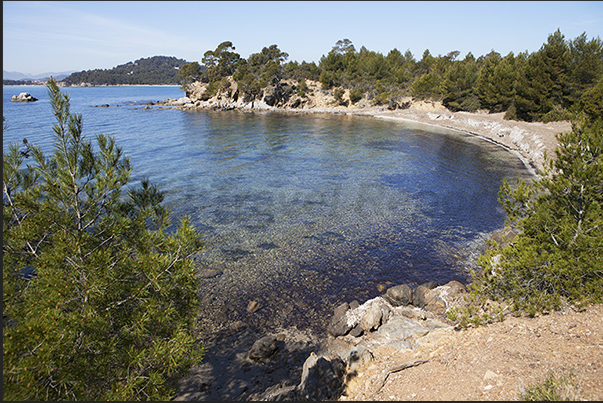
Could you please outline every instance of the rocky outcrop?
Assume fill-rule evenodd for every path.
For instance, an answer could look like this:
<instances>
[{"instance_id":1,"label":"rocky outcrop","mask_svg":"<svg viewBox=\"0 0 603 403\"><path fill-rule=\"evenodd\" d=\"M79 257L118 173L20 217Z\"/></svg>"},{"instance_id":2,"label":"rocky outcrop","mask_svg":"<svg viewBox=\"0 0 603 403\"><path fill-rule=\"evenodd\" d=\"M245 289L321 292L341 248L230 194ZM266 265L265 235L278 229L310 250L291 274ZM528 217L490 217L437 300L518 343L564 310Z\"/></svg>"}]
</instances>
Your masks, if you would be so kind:
<instances>
[{"instance_id":1,"label":"rocky outcrop","mask_svg":"<svg viewBox=\"0 0 603 403\"><path fill-rule=\"evenodd\" d=\"M503 247L513 242L514 238L518 233L518 231L510 227L506 227L494 233L489 239L490 243L495 243L499 246Z\"/></svg>"},{"instance_id":2,"label":"rocky outcrop","mask_svg":"<svg viewBox=\"0 0 603 403\"><path fill-rule=\"evenodd\" d=\"M39 100L30 94L26 92L23 92L18 95L13 95L11 99L11 101L18 102L34 102Z\"/></svg>"},{"instance_id":3,"label":"rocky outcrop","mask_svg":"<svg viewBox=\"0 0 603 403\"><path fill-rule=\"evenodd\" d=\"M427 282L413 289L407 284L390 287L384 294L360 304L356 301L349 303L344 302L336 307L327 328L328 337L320 351L311 353L304 363L300 383L296 385L274 385L259 396L259 400L337 400L343 391L346 384L373 361L373 354L371 350L384 346L391 346L397 349L417 349L426 337L437 332L441 329L449 329L454 326L445 316L447 309L464 305L464 297L467 291L464 285L457 281L451 281L443 285L433 282ZM266 336L255 343L249 355L266 357L277 352L268 346L277 344L274 337Z\"/></svg>"},{"instance_id":4,"label":"rocky outcrop","mask_svg":"<svg viewBox=\"0 0 603 403\"><path fill-rule=\"evenodd\" d=\"M343 97L343 102L336 100L332 90L322 90L320 82L306 80L306 88L302 93L294 80L282 80L266 87L253 94L243 93L235 80L231 77L226 77L217 90L210 94L208 84L199 82L190 83L187 87L184 99L190 99L190 102L182 102L183 98L179 99L170 99L154 104L172 106L181 109L194 108L216 110L250 110L259 111L282 110L309 110L318 111L322 108L334 108L344 113L349 110L348 105L352 105L349 99L349 90L345 90ZM354 104L355 108L362 108L368 106L368 101L364 99ZM408 103L396 104L394 108L403 108L408 107Z\"/></svg>"}]
</instances>

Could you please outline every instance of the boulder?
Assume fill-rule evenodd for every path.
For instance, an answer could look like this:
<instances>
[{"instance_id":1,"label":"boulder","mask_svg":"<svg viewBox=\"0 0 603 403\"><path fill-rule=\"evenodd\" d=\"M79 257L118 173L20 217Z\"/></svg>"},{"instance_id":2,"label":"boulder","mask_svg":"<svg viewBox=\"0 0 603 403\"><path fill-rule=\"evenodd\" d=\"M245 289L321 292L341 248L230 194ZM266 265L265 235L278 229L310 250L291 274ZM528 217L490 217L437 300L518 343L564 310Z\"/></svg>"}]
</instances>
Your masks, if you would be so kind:
<instances>
[{"instance_id":1,"label":"boulder","mask_svg":"<svg viewBox=\"0 0 603 403\"><path fill-rule=\"evenodd\" d=\"M360 321L360 326L363 331L370 331L378 329L382 322L383 316L383 312L379 303L372 303L368 308L362 317Z\"/></svg>"},{"instance_id":2,"label":"boulder","mask_svg":"<svg viewBox=\"0 0 603 403\"><path fill-rule=\"evenodd\" d=\"M426 301L426 295L430 290L429 288L423 285L420 285L413 290L413 305L419 307L419 308L423 308L427 305L428 301Z\"/></svg>"},{"instance_id":3,"label":"boulder","mask_svg":"<svg viewBox=\"0 0 603 403\"><path fill-rule=\"evenodd\" d=\"M412 289L409 285L405 284L401 284L390 288L386 292L385 297L392 306L404 306L412 304L413 300L413 293Z\"/></svg>"},{"instance_id":4,"label":"boulder","mask_svg":"<svg viewBox=\"0 0 603 403\"><path fill-rule=\"evenodd\" d=\"M351 309L346 312L347 324L353 331L350 334L357 337L361 335L365 332L373 331L379 328L379 326L387 321L391 315L391 307L385 298L377 297L367 301L355 309Z\"/></svg>"},{"instance_id":5,"label":"boulder","mask_svg":"<svg viewBox=\"0 0 603 403\"><path fill-rule=\"evenodd\" d=\"M189 104L193 104L193 101L188 97L182 97L172 102L172 105L176 106L180 106Z\"/></svg>"},{"instance_id":6,"label":"boulder","mask_svg":"<svg viewBox=\"0 0 603 403\"><path fill-rule=\"evenodd\" d=\"M344 388L344 379L346 371L346 365L344 361L337 357L329 359L317 356L313 351L303 364L301 381L297 388L299 396L302 400L331 400L339 398Z\"/></svg>"},{"instance_id":7,"label":"boulder","mask_svg":"<svg viewBox=\"0 0 603 403\"><path fill-rule=\"evenodd\" d=\"M434 281L428 281L428 282L421 284L424 286L430 289L433 289L439 286L440 286L440 284Z\"/></svg>"},{"instance_id":8,"label":"boulder","mask_svg":"<svg viewBox=\"0 0 603 403\"><path fill-rule=\"evenodd\" d=\"M272 335L267 335L260 339L255 342L249 352L249 358L253 360L259 360L267 358L273 355L277 352L279 348L276 336Z\"/></svg>"},{"instance_id":9,"label":"boulder","mask_svg":"<svg viewBox=\"0 0 603 403\"><path fill-rule=\"evenodd\" d=\"M11 101L20 102L34 102L38 100L38 99L34 97L30 94L26 92L23 92L18 95L13 95L11 99Z\"/></svg>"},{"instance_id":10,"label":"boulder","mask_svg":"<svg viewBox=\"0 0 603 403\"><path fill-rule=\"evenodd\" d=\"M338 306L334 310L334 314L331 319L327 327L327 333L335 337L341 336L347 334L351 330L353 326L348 323L348 319L346 313L350 307L349 304L344 302Z\"/></svg>"},{"instance_id":11,"label":"boulder","mask_svg":"<svg viewBox=\"0 0 603 403\"><path fill-rule=\"evenodd\" d=\"M439 286L431 290L429 290L423 294L423 301L425 304L424 309L435 314L442 315L451 307L464 305L465 301L464 295L467 293L466 287L462 283L453 280L442 286Z\"/></svg>"}]
</instances>

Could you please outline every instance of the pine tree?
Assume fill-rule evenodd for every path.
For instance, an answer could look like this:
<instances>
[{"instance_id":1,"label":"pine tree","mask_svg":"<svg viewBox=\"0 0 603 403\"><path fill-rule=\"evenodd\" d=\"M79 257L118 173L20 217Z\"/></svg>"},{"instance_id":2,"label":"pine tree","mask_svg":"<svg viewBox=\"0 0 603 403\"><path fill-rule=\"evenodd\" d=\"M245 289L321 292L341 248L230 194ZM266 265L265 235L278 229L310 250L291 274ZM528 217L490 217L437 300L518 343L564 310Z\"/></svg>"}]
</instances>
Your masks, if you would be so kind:
<instances>
[{"instance_id":1,"label":"pine tree","mask_svg":"<svg viewBox=\"0 0 603 403\"><path fill-rule=\"evenodd\" d=\"M444 74L442 84L442 91L444 95L443 104L451 110L456 111L460 110L473 112L480 108L480 103L475 90L479 70L475 59L470 52L463 61L454 61Z\"/></svg>"},{"instance_id":2,"label":"pine tree","mask_svg":"<svg viewBox=\"0 0 603 403\"><path fill-rule=\"evenodd\" d=\"M587 90L595 85L599 80L603 79L603 43L600 38L587 40L586 32L569 42L569 53L570 57L569 76L569 81L570 87L568 90L569 102L573 104L578 101Z\"/></svg>"},{"instance_id":3,"label":"pine tree","mask_svg":"<svg viewBox=\"0 0 603 403\"><path fill-rule=\"evenodd\" d=\"M96 135L97 151L82 134L82 116L70 113L69 95L61 94L55 81L51 79L47 85L55 118L53 155L46 156L39 147L24 140L23 150L14 142L3 156L3 400L166 400L173 397L175 380L202 357L204 349L195 338L195 323L199 305L194 266L190 257L202 247L195 230L184 219L173 233L168 233L168 211L161 205L163 194L145 179L140 188L127 187L131 170L129 160L111 136Z\"/></svg>"},{"instance_id":4,"label":"pine tree","mask_svg":"<svg viewBox=\"0 0 603 403\"><path fill-rule=\"evenodd\" d=\"M526 66L520 72L515 88L516 95L514 102L516 115L519 119L527 121L545 121L562 120L569 117L562 111L570 106L569 97L569 69L570 63L568 46L563 36L558 29L554 34L549 35L547 43L543 45L539 51L532 54L528 57Z\"/></svg>"},{"instance_id":5,"label":"pine tree","mask_svg":"<svg viewBox=\"0 0 603 403\"><path fill-rule=\"evenodd\" d=\"M495 70L502 60L501 55L496 52L492 51L484 57L478 76L476 83L476 91L482 106L490 110L495 110L499 100L496 85Z\"/></svg>"},{"instance_id":6,"label":"pine tree","mask_svg":"<svg viewBox=\"0 0 603 403\"><path fill-rule=\"evenodd\" d=\"M583 94L579 102L580 106L589 117L594 118L603 116L603 78L601 78L595 85L585 92Z\"/></svg>"},{"instance_id":7,"label":"pine tree","mask_svg":"<svg viewBox=\"0 0 603 403\"><path fill-rule=\"evenodd\" d=\"M508 246L494 248L479 259L484 270L475 278L472 289L495 300L503 300L511 303L513 310L531 314L560 307L563 301L578 304L585 304L603 301L603 119L599 116L593 119L582 113L574 119L571 133L558 134L559 147L555 150L556 158L547 160L547 166L541 179L529 184L519 180L515 187L505 181L500 192L500 201L508 216L507 224L516 227L520 232Z\"/></svg>"}]
</instances>

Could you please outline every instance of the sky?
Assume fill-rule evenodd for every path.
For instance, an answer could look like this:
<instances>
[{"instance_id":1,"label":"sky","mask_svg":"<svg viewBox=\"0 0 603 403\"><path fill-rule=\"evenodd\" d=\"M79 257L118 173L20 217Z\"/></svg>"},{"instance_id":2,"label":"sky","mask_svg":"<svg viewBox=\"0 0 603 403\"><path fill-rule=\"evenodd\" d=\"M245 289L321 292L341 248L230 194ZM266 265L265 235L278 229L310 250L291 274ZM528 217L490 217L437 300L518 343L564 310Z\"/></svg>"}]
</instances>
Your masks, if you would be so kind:
<instances>
[{"instance_id":1,"label":"sky","mask_svg":"<svg viewBox=\"0 0 603 403\"><path fill-rule=\"evenodd\" d=\"M289 55L288 61L317 62L331 50L338 40L349 39L358 51L362 47L385 55L395 48L403 53L409 49L418 61L426 49L435 56L459 50L461 59L470 51L476 58L493 50L503 55L537 51L558 28L568 41L586 32L588 39L603 38L603 1L313 1L3 1L3 70L31 74L99 69L107 69L139 59L155 56L173 56L192 62L201 62L204 52L215 49L223 41L231 41L237 53L246 58L273 44Z\"/></svg>"}]
</instances>

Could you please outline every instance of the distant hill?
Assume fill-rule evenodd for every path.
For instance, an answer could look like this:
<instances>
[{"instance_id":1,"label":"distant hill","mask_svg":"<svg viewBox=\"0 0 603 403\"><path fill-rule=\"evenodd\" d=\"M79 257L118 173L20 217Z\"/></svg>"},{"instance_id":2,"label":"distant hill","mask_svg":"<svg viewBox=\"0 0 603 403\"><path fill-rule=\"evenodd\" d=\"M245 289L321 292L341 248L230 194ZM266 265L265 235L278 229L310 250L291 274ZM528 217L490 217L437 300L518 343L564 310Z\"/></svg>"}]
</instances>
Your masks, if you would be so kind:
<instances>
[{"instance_id":1,"label":"distant hill","mask_svg":"<svg viewBox=\"0 0 603 403\"><path fill-rule=\"evenodd\" d=\"M185 60L174 57L162 56L154 56L147 58L143 58L109 69L99 69L75 72L61 81L66 85L164 85L179 85L178 72L179 68L183 65L189 63Z\"/></svg>"},{"instance_id":2,"label":"distant hill","mask_svg":"<svg viewBox=\"0 0 603 403\"><path fill-rule=\"evenodd\" d=\"M33 74L17 72L12 72L3 70L3 80L20 81L30 81L45 80L51 76L57 80L61 80L65 78L76 71L76 70L65 71L61 72L49 72L38 74Z\"/></svg>"}]
</instances>

